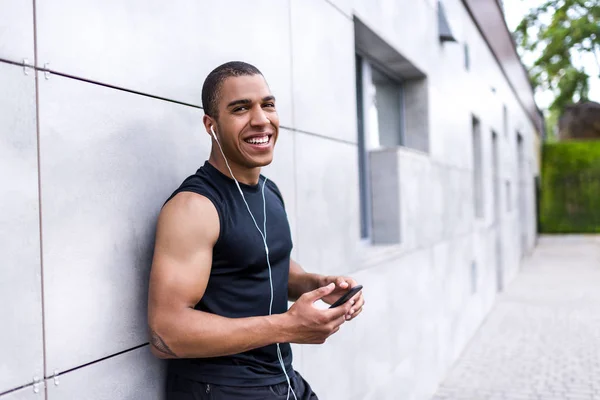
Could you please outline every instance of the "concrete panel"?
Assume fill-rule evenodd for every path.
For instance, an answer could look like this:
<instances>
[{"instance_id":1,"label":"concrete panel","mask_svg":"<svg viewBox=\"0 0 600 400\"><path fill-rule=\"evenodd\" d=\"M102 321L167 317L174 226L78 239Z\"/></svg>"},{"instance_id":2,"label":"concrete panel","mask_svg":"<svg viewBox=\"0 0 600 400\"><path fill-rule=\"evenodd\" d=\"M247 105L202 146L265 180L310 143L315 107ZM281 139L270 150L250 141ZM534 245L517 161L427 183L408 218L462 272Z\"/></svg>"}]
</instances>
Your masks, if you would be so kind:
<instances>
[{"instance_id":1,"label":"concrete panel","mask_svg":"<svg viewBox=\"0 0 600 400\"><path fill-rule=\"evenodd\" d=\"M356 250L360 235L359 222L359 192L357 163L358 151L356 146L314 136L298 133L296 137L297 222L299 262L308 270L327 274L340 273L348 273L357 267L354 263Z\"/></svg>"},{"instance_id":2,"label":"concrete panel","mask_svg":"<svg viewBox=\"0 0 600 400\"><path fill-rule=\"evenodd\" d=\"M503 221L503 247L504 273L504 277L505 287L509 285L519 272L521 263L520 248L519 225L518 214L513 212Z\"/></svg>"},{"instance_id":3,"label":"concrete panel","mask_svg":"<svg viewBox=\"0 0 600 400\"><path fill-rule=\"evenodd\" d=\"M283 196L292 234L292 239L295 244L297 235L296 210L295 153L294 149L295 139L295 132L287 129L280 129L279 136L276 146L273 161L270 166L263 168L262 174L277 184ZM298 249L295 245L292 251L292 257L296 258Z\"/></svg>"},{"instance_id":4,"label":"concrete panel","mask_svg":"<svg viewBox=\"0 0 600 400\"><path fill-rule=\"evenodd\" d=\"M446 165L466 169L472 169L472 134L472 115L482 120L482 137L488 135L487 130L488 117L486 113L481 113L474 109L470 108L468 103L463 96L456 96L456 92L447 92L431 87L429 91L430 101L430 112L429 116L430 126L430 153L433 159ZM480 101L485 103L485 98L481 97ZM464 88L460 88L461 94Z\"/></svg>"},{"instance_id":5,"label":"concrete panel","mask_svg":"<svg viewBox=\"0 0 600 400\"><path fill-rule=\"evenodd\" d=\"M439 41L437 37L438 31L433 27L437 27L437 15L436 8L430 6L426 1L400 0L377 0L369 1L353 0L354 14L366 25L385 41L395 48L401 55L407 59L425 74L429 74L436 66L434 62Z\"/></svg>"},{"instance_id":6,"label":"concrete panel","mask_svg":"<svg viewBox=\"0 0 600 400\"><path fill-rule=\"evenodd\" d=\"M423 228L427 227L426 236L430 241L436 242L443 238L448 239L458 235L463 235L471 231L473 222L472 183L471 171L453 168L440 164L434 163L430 169L431 184L425 185L426 189L421 192L419 196L427 196L425 192L435 193L425 204L431 203L434 216L429 216L427 209L417 208L415 212L420 213L418 217L426 221ZM416 199L426 197L412 198L413 203Z\"/></svg>"},{"instance_id":7,"label":"concrete panel","mask_svg":"<svg viewBox=\"0 0 600 400\"><path fill-rule=\"evenodd\" d=\"M432 83L440 89L447 91L455 90L460 87L461 96L456 96L455 101L466 102L477 101L467 97L467 93L462 90L472 90L473 70L479 68L480 59L473 58L477 55L471 53L472 42L478 40L478 32L473 32L469 29L470 18L461 0L444 0L441 3L453 36L457 42L446 42L441 44L437 40L434 46L433 41L431 46L434 51L434 60L438 62L432 66L431 76L433 77ZM469 70L465 65L465 43L469 48ZM431 9L437 16L438 4L434 4ZM438 31L436 23L436 33L440 32Z\"/></svg>"},{"instance_id":8,"label":"concrete panel","mask_svg":"<svg viewBox=\"0 0 600 400\"><path fill-rule=\"evenodd\" d=\"M165 361L156 359L150 352L148 346L143 347L73 371L59 376L56 384L53 378L46 380L49 400L91 399L96 400L114 400L118 399L137 400L165 400L165 387L166 365Z\"/></svg>"},{"instance_id":9,"label":"concrete panel","mask_svg":"<svg viewBox=\"0 0 600 400\"><path fill-rule=\"evenodd\" d=\"M33 1L11 0L0 0L0 59L8 60L21 63L26 59L31 66L34 62L34 41L33 10Z\"/></svg>"},{"instance_id":10,"label":"concrete panel","mask_svg":"<svg viewBox=\"0 0 600 400\"><path fill-rule=\"evenodd\" d=\"M443 374L460 354L475 329L483 319L484 314L483 310L489 307L489 297L495 293L495 284L494 265L485 263L489 256L489 252L494 250L485 245L486 240L485 236L481 236L481 240L474 240L472 235L456 236L450 240L438 243L433 249L433 261L435 273L435 283L432 288L432 293L436 293L433 297L437 303L436 308L438 312L436 321L438 332L436 342L438 346L438 354L435 363L438 373ZM478 279L478 289L475 294L472 290L472 282L471 269L473 260L477 262ZM475 250L475 245L483 242L484 248Z\"/></svg>"},{"instance_id":11,"label":"concrete panel","mask_svg":"<svg viewBox=\"0 0 600 400\"><path fill-rule=\"evenodd\" d=\"M405 83L404 88L404 97L405 135L405 146L414 149L425 152L429 152L429 144L430 140L429 135L429 92L427 79L414 79Z\"/></svg>"},{"instance_id":12,"label":"concrete panel","mask_svg":"<svg viewBox=\"0 0 600 400\"><path fill-rule=\"evenodd\" d=\"M448 291L448 276L452 273L453 269L451 263L451 247L449 241L442 241L432 247L432 284L429 292L437 294L431 297L436 306L434 307L435 313L430 317L435 318L436 324L436 334L432 341L436 349L436 360L433 371L437 374L444 374L446 370L454 361L453 356L454 350L448 346L448 341L451 340L453 333L453 319L450 313L446 295Z\"/></svg>"},{"instance_id":13,"label":"concrete panel","mask_svg":"<svg viewBox=\"0 0 600 400\"><path fill-rule=\"evenodd\" d=\"M459 169L450 169L449 179L446 183L445 204L448 207L444 213L447 217L446 232L447 237L452 237L458 235L464 235L471 231L474 217L473 213L472 192L472 172L467 170Z\"/></svg>"},{"instance_id":14,"label":"concrete panel","mask_svg":"<svg viewBox=\"0 0 600 400\"><path fill-rule=\"evenodd\" d=\"M488 228L485 235L486 263L484 267L486 276L481 278L483 279L482 285L488 287L488 289L483 289L487 295L486 304L489 310L492 306L496 298L497 292L497 282L496 259L496 243L497 235L494 228Z\"/></svg>"},{"instance_id":15,"label":"concrete panel","mask_svg":"<svg viewBox=\"0 0 600 400\"><path fill-rule=\"evenodd\" d=\"M53 75L49 80L40 79L40 132L45 276L46 353L48 370L63 371L141 344L147 340L146 316L147 280L151 264L156 218L164 202L186 176L193 174L207 156L210 142L201 122L202 110Z\"/></svg>"},{"instance_id":16,"label":"concrete panel","mask_svg":"<svg viewBox=\"0 0 600 400\"><path fill-rule=\"evenodd\" d=\"M439 174L438 169L425 154L401 148L398 152L401 188L400 189L402 235L402 241L405 248L410 249L430 245L441 239L444 226L443 218L447 200L444 180Z\"/></svg>"},{"instance_id":17,"label":"concrete panel","mask_svg":"<svg viewBox=\"0 0 600 400\"><path fill-rule=\"evenodd\" d=\"M247 61L258 67L264 74L278 100L282 124L291 126L291 71L289 5L287 1L211 1L179 0L170 2L135 0L122 1L118 0L46 0L37 3L38 41L38 60L40 64L49 63L52 70L141 92L197 105L201 105L201 88L206 75L221 63L233 60Z\"/></svg>"},{"instance_id":18,"label":"concrete panel","mask_svg":"<svg viewBox=\"0 0 600 400\"><path fill-rule=\"evenodd\" d=\"M411 253L376 267L354 273L353 277L363 284L366 304L363 312L357 319L347 323L322 346L303 346L303 360L307 366L327 365L327 368L307 368L301 372L322 399L363 399L395 375L396 389L377 399L392 399L407 398L399 395L410 390L416 381L427 374L417 372L418 360L430 353L425 347L433 348L432 333L423 330L427 307L423 305L434 290L427 286L431 261L430 250Z\"/></svg>"},{"instance_id":19,"label":"concrete panel","mask_svg":"<svg viewBox=\"0 0 600 400\"><path fill-rule=\"evenodd\" d=\"M355 56L353 22L324 0L291 0L291 5L294 113L295 127L301 130L357 143Z\"/></svg>"},{"instance_id":20,"label":"concrete panel","mask_svg":"<svg viewBox=\"0 0 600 400\"><path fill-rule=\"evenodd\" d=\"M462 236L457 236L448 241L442 242L434 247L434 260L435 268L444 271L441 286L445 300L444 307L446 315L459 315L463 310L464 305L471 293L471 263L475 256L473 249L471 235Z\"/></svg>"},{"instance_id":21,"label":"concrete panel","mask_svg":"<svg viewBox=\"0 0 600 400\"><path fill-rule=\"evenodd\" d=\"M0 63L0 179L0 257L2 264L0 271L0 305L0 322L5 329L0 329L0 393L16 388L33 381L34 376L43 377L43 356L39 216L37 144L35 90L35 77L32 73L25 75L21 67Z\"/></svg>"},{"instance_id":22,"label":"concrete panel","mask_svg":"<svg viewBox=\"0 0 600 400\"><path fill-rule=\"evenodd\" d=\"M327 2L333 6L341 13L346 16L346 17L351 19L353 15L353 0L322 0L326 2Z\"/></svg>"},{"instance_id":23,"label":"concrete panel","mask_svg":"<svg viewBox=\"0 0 600 400\"><path fill-rule=\"evenodd\" d=\"M4 395L0 395L0 400L45 400L46 397L43 386L43 382L41 382L37 385L35 391L33 385L8 393Z\"/></svg>"}]
</instances>

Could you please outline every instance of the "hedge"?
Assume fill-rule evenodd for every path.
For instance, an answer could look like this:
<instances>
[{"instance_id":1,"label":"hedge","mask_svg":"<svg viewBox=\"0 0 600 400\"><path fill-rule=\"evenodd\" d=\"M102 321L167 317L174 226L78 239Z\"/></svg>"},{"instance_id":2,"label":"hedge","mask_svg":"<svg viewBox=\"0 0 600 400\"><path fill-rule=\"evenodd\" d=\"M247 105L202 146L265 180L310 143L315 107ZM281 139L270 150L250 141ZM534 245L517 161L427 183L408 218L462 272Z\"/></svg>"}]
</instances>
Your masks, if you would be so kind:
<instances>
[{"instance_id":1,"label":"hedge","mask_svg":"<svg viewBox=\"0 0 600 400\"><path fill-rule=\"evenodd\" d=\"M541 233L600 233L600 141L568 141L570 142L547 143L543 145L542 162L542 173L540 193L540 227Z\"/></svg>"}]
</instances>

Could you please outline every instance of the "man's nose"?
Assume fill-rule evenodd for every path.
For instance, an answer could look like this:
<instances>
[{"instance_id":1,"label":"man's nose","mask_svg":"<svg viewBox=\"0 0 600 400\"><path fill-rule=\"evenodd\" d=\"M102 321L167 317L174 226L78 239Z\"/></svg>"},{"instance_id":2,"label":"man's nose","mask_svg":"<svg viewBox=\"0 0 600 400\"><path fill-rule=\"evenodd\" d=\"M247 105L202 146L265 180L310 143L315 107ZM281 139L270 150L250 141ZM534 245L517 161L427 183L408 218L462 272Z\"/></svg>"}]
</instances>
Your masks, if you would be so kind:
<instances>
[{"instance_id":1,"label":"man's nose","mask_svg":"<svg viewBox=\"0 0 600 400\"><path fill-rule=\"evenodd\" d=\"M266 125L270 123L270 121L266 113L262 108L263 107L258 107L252 112L251 121L251 125L256 126L262 126Z\"/></svg>"}]
</instances>

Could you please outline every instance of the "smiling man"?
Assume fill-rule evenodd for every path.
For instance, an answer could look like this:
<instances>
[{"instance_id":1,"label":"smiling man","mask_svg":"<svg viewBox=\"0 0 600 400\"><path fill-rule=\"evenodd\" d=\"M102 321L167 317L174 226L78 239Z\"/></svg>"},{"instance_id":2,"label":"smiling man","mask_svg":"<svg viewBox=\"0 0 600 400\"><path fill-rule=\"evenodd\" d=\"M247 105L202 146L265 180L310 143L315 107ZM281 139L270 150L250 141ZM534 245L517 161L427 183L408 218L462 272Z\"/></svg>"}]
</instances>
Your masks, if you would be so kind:
<instances>
[{"instance_id":1,"label":"smiling man","mask_svg":"<svg viewBox=\"0 0 600 400\"><path fill-rule=\"evenodd\" d=\"M261 168L271 163L279 132L279 122L275 100L261 72L253 66L242 62L231 62L219 66L208 75L203 87L204 125L212 140L212 150L209 158L194 175L188 177L166 202L159 216L150 282L148 318L152 353L161 358L168 358L167 399L278 399L282 398L317 399L306 381L293 369L290 343L320 344L339 330L341 325L360 314L364 301L361 292L340 307L322 310L313 306L317 299L332 304L357 283L351 278L307 273L291 259L292 241L283 198L276 184L261 175ZM288 311L288 300L295 301Z\"/></svg>"}]
</instances>

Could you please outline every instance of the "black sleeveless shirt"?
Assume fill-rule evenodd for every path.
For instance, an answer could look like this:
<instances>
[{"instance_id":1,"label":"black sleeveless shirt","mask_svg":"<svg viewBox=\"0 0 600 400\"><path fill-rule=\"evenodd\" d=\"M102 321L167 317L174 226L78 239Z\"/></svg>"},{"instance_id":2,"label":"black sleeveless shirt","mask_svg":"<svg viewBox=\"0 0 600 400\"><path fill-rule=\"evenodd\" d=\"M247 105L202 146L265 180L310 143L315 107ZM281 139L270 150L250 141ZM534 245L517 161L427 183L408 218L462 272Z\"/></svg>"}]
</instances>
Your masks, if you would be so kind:
<instances>
[{"instance_id":1,"label":"black sleeveless shirt","mask_svg":"<svg viewBox=\"0 0 600 400\"><path fill-rule=\"evenodd\" d=\"M212 268L205 293L195 309L230 318L239 318L269 315L271 292L268 268L263 240L255 225L233 180L207 162L193 175L187 178L169 198L167 202L177 194L184 191L197 193L209 199L214 205L218 213L220 224L220 233L213 250ZM278 358L275 344L233 355L213 358L181 359L169 360L169 374L174 373L200 382L233 386L260 386L276 384L286 380ZM290 258L292 247L291 234L282 196L275 183L267 180L264 192L267 218L266 235L271 266L274 295L272 314L286 313L288 302L288 285ZM261 174L258 185L240 184L247 202L261 230L264 222L262 187L265 179ZM291 347L287 342L279 345L288 376L293 376Z\"/></svg>"}]
</instances>

